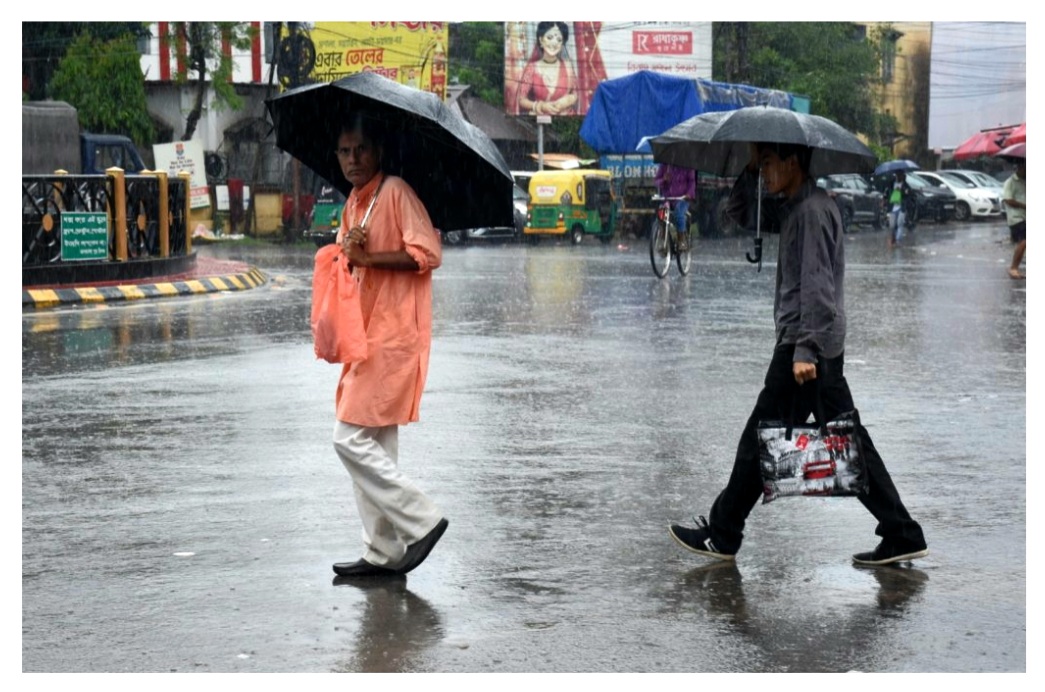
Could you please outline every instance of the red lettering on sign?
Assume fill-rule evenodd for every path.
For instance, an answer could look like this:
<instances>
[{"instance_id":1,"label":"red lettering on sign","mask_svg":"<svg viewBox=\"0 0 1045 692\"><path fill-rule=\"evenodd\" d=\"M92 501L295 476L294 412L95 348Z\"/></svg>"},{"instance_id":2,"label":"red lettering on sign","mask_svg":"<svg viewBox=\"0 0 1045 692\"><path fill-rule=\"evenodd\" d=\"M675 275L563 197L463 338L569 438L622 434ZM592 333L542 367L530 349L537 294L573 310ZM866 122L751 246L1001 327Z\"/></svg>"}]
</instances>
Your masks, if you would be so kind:
<instances>
[{"instance_id":1,"label":"red lettering on sign","mask_svg":"<svg viewBox=\"0 0 1045 692\"><path fill-rule=\"evenodd\" d=\"M688 55L693 53L693 37L691 32L638 32L633 32L633 53L637 55L643 54Z\"/></svg>"}]
</instances>

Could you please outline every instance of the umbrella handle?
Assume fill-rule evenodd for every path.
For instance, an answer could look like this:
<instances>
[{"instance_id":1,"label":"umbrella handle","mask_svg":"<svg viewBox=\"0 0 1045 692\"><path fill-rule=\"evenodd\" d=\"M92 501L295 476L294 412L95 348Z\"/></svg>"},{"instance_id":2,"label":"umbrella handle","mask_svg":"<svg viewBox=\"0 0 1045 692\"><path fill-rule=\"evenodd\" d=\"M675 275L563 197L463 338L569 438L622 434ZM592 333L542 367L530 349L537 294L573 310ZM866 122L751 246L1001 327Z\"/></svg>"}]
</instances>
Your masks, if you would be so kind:
<instances>
[{"instance_id":1,"label":"umbrella handle","mask_svg":"<svg viewBox=\"0 0 1045 692\"><path fill-rule=\"evenodd\" d=\"M762 261L762 243L763 239L757 236L754 240L754 255L751 253L746 253L746 257L749 262L758 264L758 271L761 271Z\"/></svg>"},{"instance_id":2,"label":"umbrella handle","mask_svg":"<svg viewBox=\"0 0 1045 692\"><path fill-rule=\"evenodd\" d=\"M762 265L762 238L760 234L761 228L762 195L763 189L763 180L761 166L759 170L757 200L756 231L756 236L754 239L754 256L750 253L746 254L747 260L751 263L757 263L759 273Z\"/></svg>"}]
</instances>

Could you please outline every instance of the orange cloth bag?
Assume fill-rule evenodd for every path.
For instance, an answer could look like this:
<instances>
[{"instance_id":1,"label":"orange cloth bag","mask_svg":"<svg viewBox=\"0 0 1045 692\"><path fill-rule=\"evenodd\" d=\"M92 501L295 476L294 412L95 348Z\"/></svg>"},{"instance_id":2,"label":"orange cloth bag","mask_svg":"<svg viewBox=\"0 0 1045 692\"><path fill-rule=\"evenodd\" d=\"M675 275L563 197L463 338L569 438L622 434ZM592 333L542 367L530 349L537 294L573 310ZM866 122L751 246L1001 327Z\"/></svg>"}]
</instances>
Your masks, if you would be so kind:
<instances>
[{"instance_id":1,"label":"orange cloth bag","mask_svg":"<svg viewBox=\"0 0 1045 692\"><path fill-rule=\"evenodd\" d=\"M363 322L358 284L347 267L347 261L339 245L335 243L320 248L316 253L314 266L311 317L310 321L316 357L331 363L351 363L365 360L367 356L367 338Z\"/></svg>"}]
</instances>

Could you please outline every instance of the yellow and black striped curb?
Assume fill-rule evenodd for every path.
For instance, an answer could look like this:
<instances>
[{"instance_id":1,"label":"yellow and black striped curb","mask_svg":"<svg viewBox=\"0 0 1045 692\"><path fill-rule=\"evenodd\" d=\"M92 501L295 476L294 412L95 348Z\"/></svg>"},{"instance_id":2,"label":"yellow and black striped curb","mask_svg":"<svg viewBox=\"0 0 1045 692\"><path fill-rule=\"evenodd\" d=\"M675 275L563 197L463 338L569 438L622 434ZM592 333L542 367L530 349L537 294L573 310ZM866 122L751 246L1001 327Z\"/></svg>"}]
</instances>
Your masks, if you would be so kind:
<instances>
[{"instance_id":1,"label":"yellow and black striped curb","mask_svg":"<svg viewBox=\"0 0 1045 692\"><path fill-rule=\"evenodd\" d=\"M27 289L22 292L22 310L47 308L62 305L99 303L185 295L191 295L227 291L247 290L263 284L269 279L264 273L254 267L244 273L168 282L91 287L78 287L47 289Z\"/></svg>"}]
</instances>

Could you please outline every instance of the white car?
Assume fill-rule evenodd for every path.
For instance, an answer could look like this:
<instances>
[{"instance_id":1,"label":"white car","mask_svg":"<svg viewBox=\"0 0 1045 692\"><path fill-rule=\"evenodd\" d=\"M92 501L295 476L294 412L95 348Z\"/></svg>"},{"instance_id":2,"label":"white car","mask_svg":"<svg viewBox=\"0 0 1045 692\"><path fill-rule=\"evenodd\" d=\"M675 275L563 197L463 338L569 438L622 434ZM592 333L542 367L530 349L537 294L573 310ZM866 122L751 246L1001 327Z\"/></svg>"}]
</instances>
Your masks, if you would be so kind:
<instances>
[{"instance_id":1,"label":"white car","mask_svg":"<svg viewBox=\"0 0 1045 692\"><path fill-rule=\"evenodd\" d=\"M1001 198L1004 183L993 176L983 172L979 171L959 169L945 169L936 172L959 178L976 186L997 194Z\"/></svg>"},{"instance_id":2,"label":"white car","mask_svg":"<svg viewBox=\"0 0 1045 692\"><path fill-rule=\"evenodd\" d=\"M1001 198L1000 194L977 186L960 178L940 172L918 171L908 173L936 187L942 187L952 190L957 198L954 215L955 221L965 221L973 217L996 217L1002 214Z\"/></svg>"}]
</instances>

